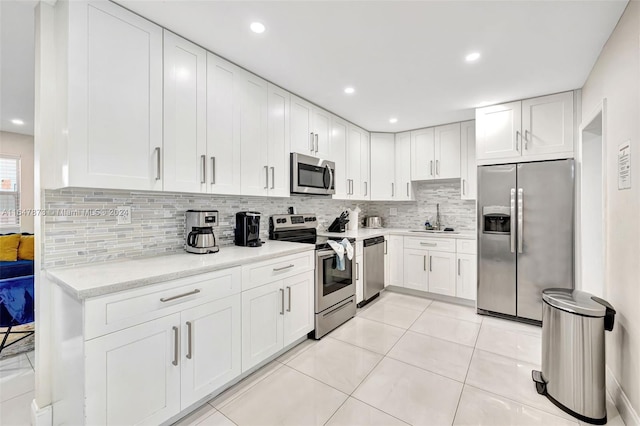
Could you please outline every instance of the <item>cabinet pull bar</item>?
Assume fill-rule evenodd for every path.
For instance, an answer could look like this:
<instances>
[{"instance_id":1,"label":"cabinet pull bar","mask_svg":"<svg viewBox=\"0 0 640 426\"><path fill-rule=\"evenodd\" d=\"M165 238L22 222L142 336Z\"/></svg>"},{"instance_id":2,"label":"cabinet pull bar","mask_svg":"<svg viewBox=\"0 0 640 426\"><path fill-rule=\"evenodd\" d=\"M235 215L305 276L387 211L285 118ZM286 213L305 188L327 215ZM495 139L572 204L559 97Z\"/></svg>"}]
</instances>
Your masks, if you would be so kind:
<instances>
[{"instance_id":1,"label":"cabinet pull bar","mask_svg":"<svg viewBox=\"0 0 640 426\"><path fill-rule=\"evenodd\" d=\"M291 294L292 290L290 286L287 286L288 294L288 307L287 312L291 312Z\"/></svg>"},{"instance_id":2,"label":"cabinet pull bar","mask_svg":"<svg viewBox=\"0 0 640 426\"><path fill-rule=\"evenodd\" d=\"M268 189L269 185L269 173L268 166L265 165L264 167L265 171L265 178L266 180L264 189Z\"/></svg>"},{"instance_id":3,"label":"cabinet pull bar","mask_svg":"<svg viewBox=\"0 0 640 426\"><path fill-rule=\"evenodd\" d=\"M200 293L200 290L198 289L193 289L195 290L186 293L166 298L161 298L160 301L163 302L167 302L195 294Z\"/></svg>"},{"instance_id":4,"label":"cabinet pull bar","mask_svg":"<svg viewBox=\"0 0 640 426\"><path fill-rule=\"evenodd\" d=\"M206 155L201 155L201 168L202 166L201 173L201 182L202 184L206 183Z\"/></svg>"},{"instance_id":5,"label":"cabinet pull bar","mask_svg":"<svg viewBox=\"0 0 640 426\"><path fill-rule=\"evenodd\" d=\"M429 256L429 270L431 273L432 269L432 256Z\"/></svg>"},{"instance_id":6,"label":"cabinet pull bar","mask_svg":"<svg viewBox=\"0 0 640 426\"><path fill-rule=\"evenodd\" d=\"M280 288L279 290L281 294L281 308L280 315L284 315L284 289Z\"/></svg>"},{"instance_id":7,"label":"cabinet pull bar","mask_svg":"<svg viewBox=\"0 0 640 426\"><path fill-rule=\"evenodd\" d=\"M275 167L271 167L271 189L275 189Z\"/></svg>"},{"instance_id":8,"label":"cabinet pull bar","mask_svg":"<svg viewBox=\"0 0 640 426\"><path fill-rule=\"evenodd\" d=\"M430 175L432 176L434 175L433 164L433 160L430 160Z\"/></svg>"},{"instance_id":9,"label":"cabinet pull bar","mask_svg":"<svg viewBox=\"0 0 640 426\"><path fill-rule=\"evenodd\" d=\"M520 135L520 131L518 129L516 132L516 142L515 147L518 152L520 151L519 146Z\"/></svg>"},{"instance_id":10,"label":"cabinet pull bar","mask_svg":"<svg viewBox=\"0 0 640 426\"><path fill-rule=\"evenodd\" d=\"M420 245L434 247L438 246L437 245L437 243L430 243L424 242L420 242Z\"/></svg>"},{"instance_id":11,"label":"cabinet pull bar","mask_svg":"<svg viewBox=\"0 0 640 426\"><path fill-rule=\"evenodd\" d=\"M461 259L458 259L458 276L462 275L461 274L460 272L461 268Z\"/></svg>"},{"instance_id":12,"label":"cabinet pull bar","mask_svg":"<svg viewBox=\"0 0 640 426\"><path fill-rule=\"evenodd\" d=\"M465 179L462 179L462 194L465 195L466 195L465 184Z\"/></svg>"},{"instance_id":13,"label":"cabinet pull bar","mask_svg":"<svg viewBox=\"0 0 640 426\"><path fill-rule=\"evenodd\" d=\"M215 164L216 166L215 158L213 155L211 158L211 167L212 171L211 176L211 183L212 185L215 184L215 179L216 175Z\"/></svg>"},{"instance_id":14,"label":"cabinet pull bar","mask_svg":"<svg viewBox=\"0 0 640 426\"><path fill-rule=\"evenodd\" d=\"M276 272L282 271L288 269L289 269L295 266L294 264L290 264L290 265L279 268L273 268L273 271Z\"/></svg>"},{"instance_id":15,"label":"cabinet pull bar","mask_svg":"<svg viewBox=\"0 0 640 426\"><path fill-rule=\"evenodd\" d=\"M409 191L410 193L409 186L410 185L409 182L407 182L406 187L406 194L408 198L410 196Z\"/></svg>"},{"instance_id":16,"label":"cabinet pull bar","mask_svg":"<svg viewBox=\"0 0 640 426\"><path fill-rule=\"evenodd\" d=\"M528 138L529 132L528 128L526 131L525 129L524 140L524 149L527 150L528 150L528 144L529 136Z\"/></svg>"},{"instance_id":17,"label":"cabinet pull bar","mask_svg":"<svg viewBox=\"0 0 640 426\"><path fill-rule=\"evenodd\" d=\"M157 160L156 158L157 163L156 165L157 167L155 180L160 180L161 178L161 149L160 147L156 147L155 150L156 156L157 154Z\"/></svg>"},{"instance_id":18,"label":"cabinet pull bar","mask_svg":"<svg viewBox=\"0 0 640 426\"><path fill-rule=\"evenodd\" d=\"M174 358L172 362L173 365L176 366L178 365L179 351L179 331L178 327L174 326L172 327L174 334Z\"/></svg>"},{"instance_id":19,"label":"cabinet pull bar","mask_svg":"<svg viewBox=\"0 0 640 426\"><path fill-rule=\"evenodd\" d=\"M365 188L364 186L365 191L364 192L364 196L367 196L368 194L368 182L366 181L364 182Z\"/></svg>"},{"instance_id":20,"label":"cabinet pull bar","mask_svg":"<svg viewBox=\"0 0 640 426\"><path fill-rule=\"evenodd\" d=\"M188 337L188 351L186 356L187 360L192 358L192 322L188 321L186 323L187 327Z\"/></svg>"},{"instance_id":21,"label":"cabinet pull bar","mask_svg":"<svg viewBox=\"0 0 640 426\"><path fill-rule=\"evenodd\" d=\"M428 270L426 268L427 257L425 254L423 257L423 269L424 271Z\"/></svg>"},{"instance_id":22,"label":"cabinet pull bar","mask_svg":"<svg viewBox=\"0 0 640 426\"><path fill-rule=\"evenodd\" d=\"M440 176L439 175L440 173L439 160L436 160L436 175Z\"/></svg>"},{"instance_id":23,"label":"cabinet pull bar","mask_svg":"<svg viewBox=\"0 0 640 426\"><path fill-rule=\"evenodd\" d=\"M395 192L394 183L391 183L392 187L392 192L391 197L394 197L395 196Z\"/></svg>"},{"instance_id":24,"label":"cabinet pull bar","mask_svg":"<svg viewBox=\"0 0 640 426\"><path fill-rule=\"evenodd\" d=\"M357 261L356 264L356 280L357 282L360 278L359 277L359 265Z\"/></svg>"},{"instance_id":25,"label":"cabinet pull bar","mask_svg":"<svg viewBox=\"0 0 640 426\"><path fill-rule=\"evenodd\" d=\"M315 151L316 153L320 150L319 149L318 135L316 132L315 137Z\"/></svg>"},{"instance_id":26,"label":"cabinet pull bar","mask_svg":"<svg viewBox=\"0 0 640 426\"><path fill-rule=\"evenodd\" d=\"M311 147L310 150L313 154L314 150L314 134L312 131L310 134L310 143Z\"/></svg>"}]
</instances>

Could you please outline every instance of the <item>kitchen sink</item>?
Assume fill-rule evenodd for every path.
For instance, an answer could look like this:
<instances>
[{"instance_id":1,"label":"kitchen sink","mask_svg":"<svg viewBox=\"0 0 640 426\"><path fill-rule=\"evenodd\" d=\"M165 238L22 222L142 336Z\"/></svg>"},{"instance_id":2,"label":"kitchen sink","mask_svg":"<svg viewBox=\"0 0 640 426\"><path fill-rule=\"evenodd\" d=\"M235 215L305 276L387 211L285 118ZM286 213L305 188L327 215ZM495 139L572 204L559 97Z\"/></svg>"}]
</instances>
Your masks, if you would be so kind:
<instances>
[{"instance_id":1,"label":"kitchen sink","mask_svg":"<svg viewBox=\"0 0 640 426\"><path fill-rule=\"evenodd\" d=\"M454 231L434 230L410 230L410 232L428 233L437 234L459 234L459 231Z\"/></svg>"}]
</instances>

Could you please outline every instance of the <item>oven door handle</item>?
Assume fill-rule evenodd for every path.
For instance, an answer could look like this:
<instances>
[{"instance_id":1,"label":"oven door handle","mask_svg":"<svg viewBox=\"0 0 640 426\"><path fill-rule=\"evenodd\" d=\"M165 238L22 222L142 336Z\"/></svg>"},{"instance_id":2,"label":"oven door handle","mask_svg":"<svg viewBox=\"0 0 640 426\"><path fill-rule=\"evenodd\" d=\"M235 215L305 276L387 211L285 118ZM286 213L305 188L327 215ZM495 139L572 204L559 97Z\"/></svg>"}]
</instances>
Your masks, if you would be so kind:
<instances>
[{"instance_id":1,"label":"oven door handle","mask_svg":"<svg viewBox=\"0 0 640 426\"><path fill-rule=\"evenodd\" d=\"M322 257L326 257L335 255L337 253L333 250L323 250L317 252L317 256L318 258Z\"/></svg>"}]
</instances>

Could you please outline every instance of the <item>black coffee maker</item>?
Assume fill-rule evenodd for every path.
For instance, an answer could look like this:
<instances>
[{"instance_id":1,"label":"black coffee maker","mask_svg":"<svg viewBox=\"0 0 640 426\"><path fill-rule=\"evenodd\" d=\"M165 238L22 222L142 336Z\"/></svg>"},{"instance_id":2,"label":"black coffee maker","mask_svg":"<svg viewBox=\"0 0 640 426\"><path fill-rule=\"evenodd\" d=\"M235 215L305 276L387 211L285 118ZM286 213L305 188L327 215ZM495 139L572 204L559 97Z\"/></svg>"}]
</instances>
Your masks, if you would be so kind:
<instances>
[{"instance_id":1,"label":"black coffee maker","mask_svg":"<svg viewBox=\"0 0 640 426\"><path fill-rule=\"evenodd\" d=\"M248 212L237 212L236 215L235 240L235 245L239 246L258 247L262 245L259 234L260 230L260 212Z\"/></svg>"}]
</instances>

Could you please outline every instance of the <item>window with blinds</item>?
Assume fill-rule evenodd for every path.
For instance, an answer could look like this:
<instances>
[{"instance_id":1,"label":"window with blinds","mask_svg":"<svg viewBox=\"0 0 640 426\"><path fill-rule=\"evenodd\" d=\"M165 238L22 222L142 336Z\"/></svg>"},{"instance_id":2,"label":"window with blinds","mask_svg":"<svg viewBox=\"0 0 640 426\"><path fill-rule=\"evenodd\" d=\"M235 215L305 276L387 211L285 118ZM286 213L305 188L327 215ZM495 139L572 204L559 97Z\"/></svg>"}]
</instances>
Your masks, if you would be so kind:
<instances>
[{"instance_id":1,"label":"window with blinds","mask_svg":"<svg viewBox=\"0 0 640 426\"><path fill-rule=\"evenodd\" d=\"M14 227L20 225L20 216L18 212L20 208L20 157L0 154L0 227Z\"/></svg>"}]
</instances>

